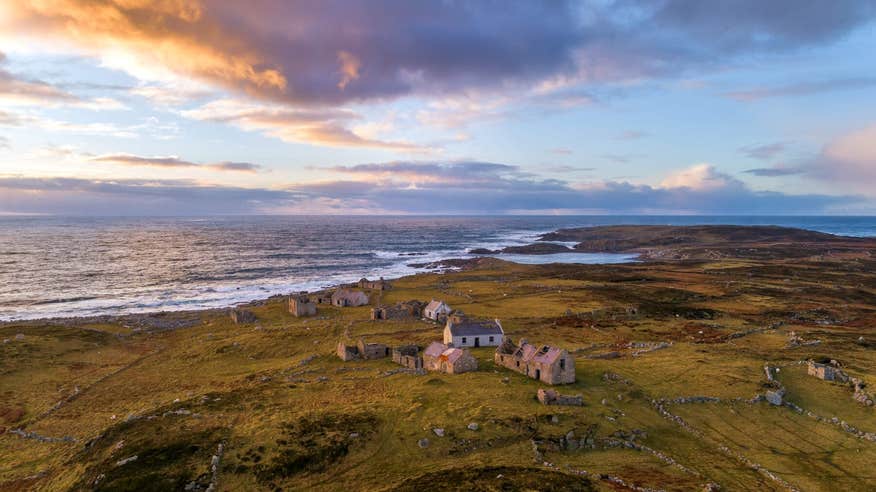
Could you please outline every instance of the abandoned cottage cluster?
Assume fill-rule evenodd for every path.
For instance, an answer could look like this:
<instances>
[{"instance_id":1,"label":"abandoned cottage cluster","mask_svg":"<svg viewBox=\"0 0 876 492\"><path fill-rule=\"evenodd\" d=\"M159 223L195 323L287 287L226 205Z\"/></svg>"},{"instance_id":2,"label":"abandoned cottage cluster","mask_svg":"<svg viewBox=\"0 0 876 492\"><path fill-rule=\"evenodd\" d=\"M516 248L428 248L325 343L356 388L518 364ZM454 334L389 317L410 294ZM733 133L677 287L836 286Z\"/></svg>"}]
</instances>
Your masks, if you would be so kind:
<instances>
[{"instance_id":1,"label":"abandoned cottage cluster","mask_svg":"<svg viewBox=\"0 0 876 492\"><path fill-rule=\"evenodd\" d=\"M288 312L297 317L315 316L319 305L330 305L336 307L353 307L369 305L372 296L378 296L377 306L370 309L370 320L406 320L421 319L443 324L443 340L431 342L423 351L415 343L392 347L379 343L369 343L360 338L357 342L340 341L337 347L337 356L344 361L381 359L391 357L395 363L415 371L433 371L455 374L478 370L478 362L468 349L483 347L496 347L494 361L496 365L509 369L549 385L575 383L575 360L566 350L545 345L534 345L522 338L517 345L507 338L499 319L475 319L453 309L443 301L434 299L427 303L413 300L385 306L379 303L380 294L393 288L391 283L381 278L375 282L364 278L354 284L341 285L332 292L323 292L312 295L304 292L291 295L288 299ZM540 391L538 397L544 404L580 404L580 397L563 397L552 391ZM249 321L251 313L244 310L233 310L231 316L237 322Z\"/></svg>"}]
</instances>

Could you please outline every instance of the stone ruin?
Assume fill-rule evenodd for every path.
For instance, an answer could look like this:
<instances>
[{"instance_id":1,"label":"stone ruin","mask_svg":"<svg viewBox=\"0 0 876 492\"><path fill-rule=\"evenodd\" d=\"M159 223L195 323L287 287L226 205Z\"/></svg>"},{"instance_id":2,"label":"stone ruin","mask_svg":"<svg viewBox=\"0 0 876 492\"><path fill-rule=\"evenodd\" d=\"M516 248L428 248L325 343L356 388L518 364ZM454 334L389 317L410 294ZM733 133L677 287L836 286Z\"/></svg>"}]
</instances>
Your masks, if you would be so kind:
<instances>
[{"instance_id":1,"label":"stone ruin","mask_svg":"<svg viewBox=\"0 0 876 492\"><path fill-rule=\"evenodd\" d=\"M841 383L849 385L853 392L853 400L865 406L872 407L876 404L876 396L867 390L867 384L863 379L851 377L841 369L841 365L838 361L831 359L823 358L818 361L812 360L808 360L808 374L823 380Z\"/></svg>"},{"instance_id":2,"label":"stone ruin","mask_svg":"<svg viewBox=\"0 0 876 492\"><path fill-rule=\"evenodd\" d=\"M375 281L368 280L367 278L363 278L358 281L356 285L361 289L376 290L382 291L389 290L393 287L390 282L385 280L382 276L380 279Z\"/></svg>"},{"instance_id":3,"label":"stone ruin","mask_svg":"<svg viewBox=\"0 0 876 492\"><path fill-rule=\"evenodd\" d=\"M637 341L632 341L627 344L627 348L632 349L631 356L636 357L651 352L668 348L672 346L672 342Z\"/></svg>"},{"instance_id":4,"label":"stone ruin","mask_svg":"<svg viewBox=\"0 0 876 492\"><path fill-rule=\"evenodd\" d=\"M415 345L403 345L392 350L392 358L393 362L410 369L423 369L424 365L423 359L419 354L419 348Z\"/></svg>"},{"instance_id":5,"label":"stone ruin","mask_svg":"<svg viewBox=\"0 0 876 492\"><path fill-rule=\"evenodd\" d=\"M808 374L823 380L845 383L849 381L849 376L840 368L840 364L835 360L825 358L818 361L812 360L808 360Z\"/></svg>"},{"instance_id":6,"label":"stone ruin","mask_svg":"<svg viewBox=\"0 0 876 492\"><path fill-rule=\"evenodd\" d=\"M580 395L571 396L567 395L562 395L552 389L545 390L540 388L537 392L537 398L542 404L547 405L583 406L583 397Z\"/></svg>"},{"instance_id":7,"label":"stone ruin","mask_svg":"<svg viewBox=\"0 0 876 492\"><path fill-rule=\"evenodd\" d=\"M366 343L361 337L355 345L347 345L343 340L339 342L337 349L337 354L339 358L344 361L358 360L362 359L369 360L388 357L391 351L387 345L375 343Z\"/></svg>"},{"instance_id":8,"label":"stone ruin","mask_svg":"<svg viewBox=\"0 0 876 492\"><path fill-rule=\"evenodd\" d=\"M302 293L291 295L288 302L288 309L291 314L297 317L315 316L317 312L317 303L312 301L308 296L306 292L302 292Z\"/></svg>"},{"instance_id":9,"label":"stone ruin","mask_svg":"<svg viewBox=\"0 0 876 492\"><path fill-rule=\"evenodd\" d=\"M438 342L432 342L426 349L423 354L424 368L430 371L444 372L450 374L455 374L473 371L477 370L478 364L477 360L467 349L457 348Z\"/></svg>"},{"instance_id":10,"label":"stone ruin","mask_svg":"<svg viewBox=\"0 0 876 492\"><path fill-rule=\"evenodd\" d=\"M249 310L245 309L238 308L234 308L230 310L230 317L235 324L242 324L253 323L257 321L257 318L253 312Z\"/></svg>"},{"instance_id":11,"label":"stone ruin","mask_svg":"<svg viewBox=\"0 0 876 492\"><path fill-rule=\"evenodd\" d=\"M410 320L422 318L423 308L425 303L415 300L410 301L400 302L392 306L381 306L371 309L371 320Z\"/></svg>"},{"instance_id":12,"label":"stone ruin","mask_svg":"<svg viewBox=\"0 0 876 492\"><path fill-rule=\"evenodd\" d=\"M817 339L811 340L805 340L794 331L790 331L788 335L788 340L786 348L794 348L804 346L812 346L819 345L822 341Z\"/></svg>"},{"instance_id":13,"label":"stone ruin","mask_svg":"<svg viewBox=\"0 0 876 492\"><path fill-rule=\"evenodd\" d=\"M521 339L519 345L515 345L510 338L506 338L500 346L495 350L494 363L550 385L575 383L575 359L566 350L545 345L539 346L528 343L525 339Z\"/></svg>"},{"instance_id":14,"label":"stone ruin","mask_svg":"<svg viewBox=\"0 0 876 492\"><path fill-rule=\"evenodd\" d=\"M785 387L780 387L776 389L767 390L765 394L765 398L769 403L773 405L780 406L783 404L783 398L786 392Z\"/></svg>"},{"instance_id":15,"label":"stone ruin","mask_svg":"<svg viewBox=\"0 0 876 492\"><path fill-rule=\"evenodd\" d=\"M369 302L369 297L363 292L347 288L339 288L331 295L331 304L338 307L354 307L367 305Z\"/></svg>"},{"instance_id":16,"label":"stone ruin","mask_svg":"<svg viewBox=\"0 0 876 492\"><path fill-rule=\"evenodd\" d=\"M873 394L867 391L867 384L862 379L852 378L853 390L854 390L853 399L863 405L870 407L875 406L876 398Z\"/></svg>"}]
</instances>

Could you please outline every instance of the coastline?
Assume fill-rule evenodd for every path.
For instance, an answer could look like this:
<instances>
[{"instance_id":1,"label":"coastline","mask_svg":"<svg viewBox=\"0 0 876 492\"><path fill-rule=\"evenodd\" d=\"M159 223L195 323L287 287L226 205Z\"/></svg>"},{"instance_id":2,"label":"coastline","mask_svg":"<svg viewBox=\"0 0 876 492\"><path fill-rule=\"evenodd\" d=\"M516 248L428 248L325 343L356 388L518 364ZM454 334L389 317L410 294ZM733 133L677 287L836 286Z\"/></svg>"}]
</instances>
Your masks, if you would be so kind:
<instances>
[{"instance_id":1,"label":"coastline","mask_svg":"<svg viewBox=\"0 0 876 492\"><path fill-rule=\"evenodd\" d=\"M525 245L506 246L493 251L485 248L468 250L468 258L453 257L418 263L416 259L427 254L395 253L396 258L404 258L404 265L414 271L401 275L386 275L387 280L397 280L416 275L440 273L469 268L488 258L524 265L556 263L564 264L577 263L605 265L621 263L696 260L711 260L723 258L773 259L815 257L842 254L859 254L876 244L876 239L833 235L803 229L768 226L668 226L624 225L574 228L525 235L536 241ZM70 326L100 323L124 323L170 329L178 322L161 318L189 318L195 313L222 312L237 306L255 305L299 291L322 292L356 280L355 273L345 278L300 284L309 286L317 283L318 288L285 289L256 295L246 299L192 309L183 304L170 305L160 309L149 307L108 314L95 314L28 317L0 320L0 326L28 323ZM596 261L566 261L573 259L587 259Z\"/></svg>"}]
</instances>

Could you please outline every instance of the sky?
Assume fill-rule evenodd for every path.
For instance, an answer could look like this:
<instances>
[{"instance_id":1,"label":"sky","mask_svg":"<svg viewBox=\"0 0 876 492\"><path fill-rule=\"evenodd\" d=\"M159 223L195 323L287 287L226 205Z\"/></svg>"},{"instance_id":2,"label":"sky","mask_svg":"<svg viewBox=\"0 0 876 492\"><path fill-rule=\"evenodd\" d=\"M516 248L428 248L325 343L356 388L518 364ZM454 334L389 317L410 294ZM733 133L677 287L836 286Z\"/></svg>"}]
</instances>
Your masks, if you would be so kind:
<instances>
[{"instance_id":1,"label":"sky","mask_svg":"<svg viewBox=\"0 0 876 492\"><path fill-rule=\"evenodd\" d=\"M551 1L262 0L0 0L0 215L417 214L876 214L876 0L635 0Z\"/></svg>"}]
</instances>

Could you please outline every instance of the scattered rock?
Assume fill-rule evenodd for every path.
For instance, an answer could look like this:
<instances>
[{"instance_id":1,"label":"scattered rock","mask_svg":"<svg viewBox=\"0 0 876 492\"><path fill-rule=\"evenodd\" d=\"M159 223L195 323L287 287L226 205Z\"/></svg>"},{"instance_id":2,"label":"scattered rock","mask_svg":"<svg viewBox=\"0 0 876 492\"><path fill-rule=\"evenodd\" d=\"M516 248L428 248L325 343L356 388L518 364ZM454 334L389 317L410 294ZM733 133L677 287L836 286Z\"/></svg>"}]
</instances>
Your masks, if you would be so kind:
<instances>
[{"instance_id":1,"label":"scattered rock","mask_svg":"<svg viewBox=\"0 0 876 492\"><path fill-rule=\"evenodd\" d=\"M421 448L427 448L430 444L430 443L429 439L425 438L418 440L418 446Z\"/></svg>"},{"instance_id":2,"label":"scattered rock","mask_svg":"<svg viewBox=\"0 0 876 492\"><path fill-rule=\"evenodd\" d=\"M438 437L444 437L445 435L445 430L442 428L434 428L433 431Z\"/></svg>"},{"instance_id":3,"label":"scattered rock","mask_svg":"<svg viewBox=\"0 0 876 492\"><path fill-rule=\"evenodd\" d=\"M117 461L116 464L117 467L122 466L126 464L137 460L138 456L137 455L133 455L133 456Z\"/></svg>"},{"instance_id":4,"label":"scattered rock","mask_svg":"<svg viewBox=\"0 0 876 492\"><path fill-rule=\"evenodd\" d=\"M479 425L477 423L473 422L468 424L467 428L472 431L476 431L479 429Z\"/></svg>"}]
</instances>

